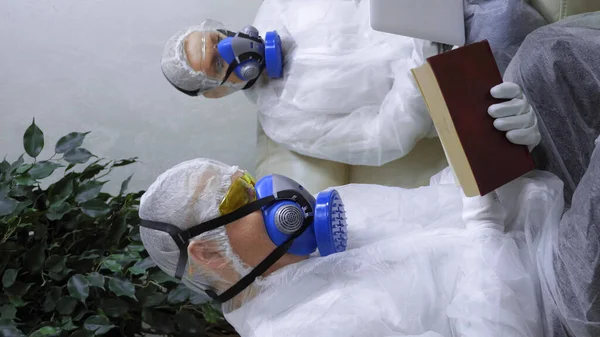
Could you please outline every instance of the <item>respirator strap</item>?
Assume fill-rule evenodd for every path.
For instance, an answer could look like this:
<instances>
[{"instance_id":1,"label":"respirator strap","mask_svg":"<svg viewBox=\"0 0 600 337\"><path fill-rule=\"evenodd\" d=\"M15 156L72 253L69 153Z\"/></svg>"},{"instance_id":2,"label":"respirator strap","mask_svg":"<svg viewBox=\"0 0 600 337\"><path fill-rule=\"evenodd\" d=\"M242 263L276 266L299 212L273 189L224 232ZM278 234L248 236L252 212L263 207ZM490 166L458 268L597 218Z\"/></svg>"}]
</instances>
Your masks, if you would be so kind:
<instances>
[{"instance_id":1,"label":"respirator strap","mask_svg":"<svg viewBox=\"0 0 600 337\"><path fill-rule=\"evenodd\" d=\"M240 64L246 61L250 60L254 60L260 64L260 71L257 77L258 78L262 72L264 68L264 64L263 59L259 53L253 52L247 52L238 56L232 61L227 70L224 78L221 83L222 86L227 80L230 76ZM255 79L250 82L255 81Z\"/></svg>"},{"instance_id":2,"label":"respirator strap","mask_svg":"<svg viewBox=\"0 0 600 337\"><path fill-rule=\"evenodd\" d=\"M192 227L186 230L182 230L175 226L167 223L158 222L141 219L139 226L168 233L176 243L180 251L180 254L175 273L175 278L181 280L184 274L186 265L188 260L188 247L190 239L203 233L225 225L235 221L272 203L277 199L273 196L269 196L255 201L244 206L231 213L225 215L206 222Z\"/></svg>"},{"instance_id":3,"label":"respirator strap","mask_svg":"<svg viewBox=\"0 0 600 337\"><path fill-rule=\"evenodd\" d=\"M309 217L305 219L301 228L291 236L282 244L275 249L262 261L248 274L246 275L235 284L218 296L213 290L207 290L206 292L213 300L219 303L224 303L230 300L249 286L259 277L263 274L283 256L289 250L295 239L299 237L309 227L313 220L313 217Z\"/></svg>"}]
</instances>

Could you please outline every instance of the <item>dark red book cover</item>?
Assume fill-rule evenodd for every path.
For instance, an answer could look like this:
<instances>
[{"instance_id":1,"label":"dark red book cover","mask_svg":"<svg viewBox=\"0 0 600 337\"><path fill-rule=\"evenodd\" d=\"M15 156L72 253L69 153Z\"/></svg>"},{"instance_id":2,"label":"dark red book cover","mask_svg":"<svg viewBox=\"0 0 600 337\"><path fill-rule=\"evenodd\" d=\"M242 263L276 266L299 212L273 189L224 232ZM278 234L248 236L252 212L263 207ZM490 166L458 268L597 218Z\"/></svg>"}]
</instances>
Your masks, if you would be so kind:
<instances>
[{"instance_id":1,"label":"dark red book cover","mask_svg":"<svg viewBox=\"0 0 600 337\"><path fill-rule=\"evenodd\" d=\"M506 132L499 131L493 126L494 118L487 113L489 106L506 101L493 98L490 93L491 88L503 82L502 78L488 42L483 41L431 57L427 59L435 75L464 150L482 196L519 177L534 169L534 164L531 156L526 146L516 145L506 139Z\"/></svg>"}]
</instances>

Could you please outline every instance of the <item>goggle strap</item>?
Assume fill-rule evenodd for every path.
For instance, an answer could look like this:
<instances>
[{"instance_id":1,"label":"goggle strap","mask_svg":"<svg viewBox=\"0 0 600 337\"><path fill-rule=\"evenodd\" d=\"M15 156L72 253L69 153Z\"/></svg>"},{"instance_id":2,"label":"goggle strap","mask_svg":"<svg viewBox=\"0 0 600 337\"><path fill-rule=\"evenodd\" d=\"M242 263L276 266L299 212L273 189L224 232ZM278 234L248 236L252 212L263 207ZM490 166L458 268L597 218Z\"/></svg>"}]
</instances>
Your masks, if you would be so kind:
<instances>
[{"instance_id":1,"label":"goggle strap","mask_svg":"<svg viewBox=\"0 0 600 337\"><path fill-rule=\"evenodd\" d=\"M240 219L270 204L277 199L272 195L252 202L239 208L231 213L223 215L219 217L205 222L199 225L197 225L186 230L189 239L208 231L212 230Z\"/></svg>"},{"instance_id":2,"label":"goggle strap","mask_svg":"<svg viewBox=\"0 0 600 337\"><path fill-rule=\"evenodd\" d=\"M217 31L228 37L233 37L237 34L235 32L224 29L217 29Z\"/></svg>"},{"instance_id":3,"label":"goggle strap","mask_svg":"<svg viewBox=\"0 0 600 337\"><path fill-rule=\"evenodd\" d=\"M224 303L230 300L241 292L255 281L257 277L261 276L263 274L273 265L288 251L294 240L300 236L310 225L312 221L312 217L306 218L302 227L285 241L285 242L276 248L262 261L249 273L220 295L217 295L213 290L207 290L206 293L215 301L219 303Z\"/></svg>"},{"instance_id":4,"label":"goggle strap","mask_svg":"<svg viewBox=\"0 0 600 337\"><path fill-rule=\"evenodd\" d=\"M259 37L254 37L241 32L238 32L238 33L224 29L217 29L217 31L228 37L233 37L237 36L251 40L258 43L264 43L263 39Z\"/></svg>"}]
</instances>

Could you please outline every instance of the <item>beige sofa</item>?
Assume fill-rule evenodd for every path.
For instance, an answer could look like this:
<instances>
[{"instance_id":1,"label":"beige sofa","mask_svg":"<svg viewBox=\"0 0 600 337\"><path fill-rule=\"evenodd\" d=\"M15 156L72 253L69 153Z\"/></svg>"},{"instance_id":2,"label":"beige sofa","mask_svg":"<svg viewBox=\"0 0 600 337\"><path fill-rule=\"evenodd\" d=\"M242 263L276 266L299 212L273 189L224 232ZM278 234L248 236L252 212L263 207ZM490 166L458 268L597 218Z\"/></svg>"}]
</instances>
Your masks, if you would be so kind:
<instances>
[{"instance_id":1,"label":"beige sofa","mask_svg":"<svg viewBox=\"0 0 600 337\"><path fill-rule=\"evenodd\" d=\"M337 186L352 183L365 183L412 188L429 184L430 177L448 165L447 164L441 145L437 139L428 139L420 141L409 155L380 167L355 166L303 156L288 150L275 143L265 135L259 124L257 145L258 153L256 173L257 178L270 174L278 173L285 175L302 183L306 189L313 193L318 192L330 186ZM600 10L600 0L530 0L532 6L538 10L548 22L554 22L571 15Z\"/></svg>"}]
</instances>

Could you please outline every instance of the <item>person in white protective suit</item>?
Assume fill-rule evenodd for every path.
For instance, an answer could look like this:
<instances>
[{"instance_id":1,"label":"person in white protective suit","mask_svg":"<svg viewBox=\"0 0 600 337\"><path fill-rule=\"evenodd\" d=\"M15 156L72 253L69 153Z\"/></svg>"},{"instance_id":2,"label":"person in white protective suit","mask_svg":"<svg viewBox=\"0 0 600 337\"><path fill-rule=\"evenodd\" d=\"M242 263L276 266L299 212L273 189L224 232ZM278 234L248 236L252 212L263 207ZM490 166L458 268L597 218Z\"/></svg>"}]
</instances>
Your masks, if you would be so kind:
<instances>
[{"instance_id":1,"label":"person in white protective suit","mask_svg":"<svg viewBox=\"0 0 600 337\"><path fill-rule=\"evenodd\" d=\"M252 25L236 33L226 29L222 23L210 20L174 35L166 44L161 64L164 75L177 89L189 95L216 98L241 90L257 105L259 120L264 131L274 141L293 151L309 156L356 165L370 165L379 166L408 154L421 138L437 136L430 117L410 70L423 64L427 58L441 52L441 46L431 42L374 31L370 26L368 1L328 0L264 0ZM489 20L476 20L485 10L485 5L476 4L477 12L469 14L469 23ZM504 13L507 4L490 9L495 13ZM468 30L469 38L481 38L476 31ZM509 41L518 41L520 37L509 36ZM511 8L520 8L521 4L511 4ZM521 10L517 13L509 12L506 16L521 14ZM507 55L498 55L503 61Z\"/></svg>"},{"instance_id":2,"label":"person in white protective suit","mask_svg":"<svg viewBox=\"0 0 600 337\"><path fill-rule=\"evenodd\" d=\"M148 254L164 272L181 280L188 287L221 303L226 318L242 336L540 336L542 327L537 272L531 261L528 229L557 222L562 210L562 182L549 173L533 172L484 197L467 198L456 185L449 168L433 177L431 186L411 190L371 185L350 185L324 191L314 197L295 181L279 175L267 176L256 182L244 170L212 160L197 159L182 163L160 175L143 196L140 205L141 237ZM532 149L537 143L536 128L527 129L519 116L496 119L501 124L509 122L530 141L525 143ZM510 115L523 109L524 100L493 105L489 110Z\"/></svg>"}]
</instances>

